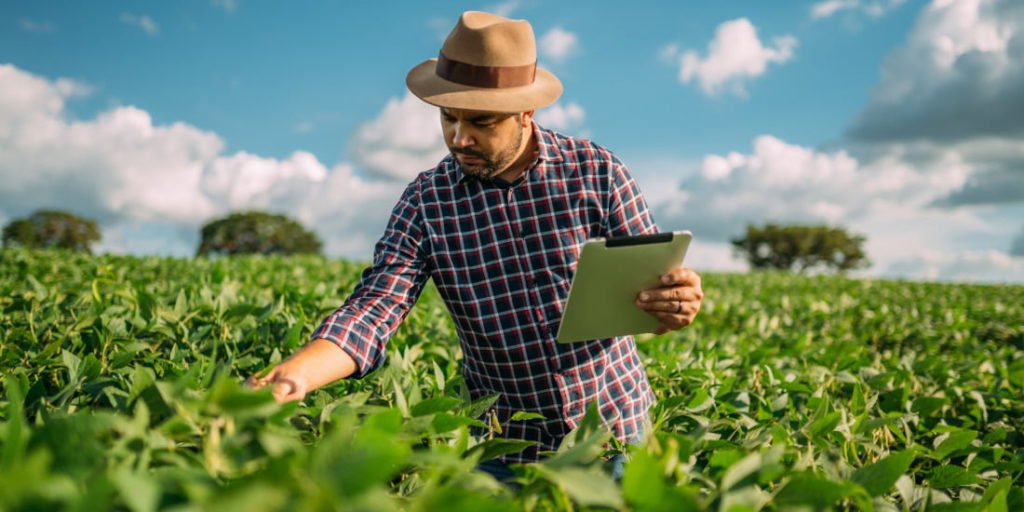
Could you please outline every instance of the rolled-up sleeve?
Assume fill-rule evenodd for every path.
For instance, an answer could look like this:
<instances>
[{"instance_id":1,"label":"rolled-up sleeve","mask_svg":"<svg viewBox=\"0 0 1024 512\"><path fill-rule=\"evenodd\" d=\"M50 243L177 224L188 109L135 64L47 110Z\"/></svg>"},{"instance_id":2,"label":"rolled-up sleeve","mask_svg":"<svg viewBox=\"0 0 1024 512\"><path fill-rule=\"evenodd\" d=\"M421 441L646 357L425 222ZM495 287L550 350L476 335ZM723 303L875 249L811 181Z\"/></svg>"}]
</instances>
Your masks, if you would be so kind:
<instances>
[{"instance_id":1,"label":"rolled-up sleeve","mask_svg":"<svg viewBox=\"0 0 1024 512\"><path fill-rule=\"evenodd\" d=\"M353 358L358 368L352 378L361 378L380 367L386 360L386 343L417 300L429 275L427 268L428 257L420 207L420 180L416 179L408 186L393 210L384 233L375 246L373 264L364 270L357 285L344 304L327 317L313 333L310 340L323 339L333 342Z\"/></svg>"},{"instance_id":2,"label":"rolled-up sleeve","mask_svg":"<svg viewBox=\"0 0 1024 512\"><path fill-rule=\"evenodd\" d=\"M639 235L656 233L658 229L644 197L627 168L621 161L613 157L610 172L609 200L606 233L608 237Z\"/></svg>"}]
</instances>

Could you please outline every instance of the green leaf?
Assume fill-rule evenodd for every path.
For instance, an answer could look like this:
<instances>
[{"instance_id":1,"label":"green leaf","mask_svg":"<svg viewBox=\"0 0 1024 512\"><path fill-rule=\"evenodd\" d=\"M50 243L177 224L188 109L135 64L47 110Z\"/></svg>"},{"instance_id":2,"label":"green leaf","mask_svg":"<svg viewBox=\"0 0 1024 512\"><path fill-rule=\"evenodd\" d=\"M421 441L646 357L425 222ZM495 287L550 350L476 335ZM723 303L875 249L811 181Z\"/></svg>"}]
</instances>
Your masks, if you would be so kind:
<instances>
[{"instance_id":1,"label":"green leaf","mask_svg":"<svg viewBox=\"0 0 1024 512\"><path fill-rule=\"evenodd\" d=\"M467 426L476 426L482 428L486 428L486 424L478 420L464 416L447 413L436 413L433 418L431 425L436 433L444 433L452 431L460 427Z\"/></svg>"},{"instance_id":2,"label":"green leaf","mask_svg":"<svg viewBox=\"0 0 1024 512\"><path fill-rule=\"evenodd\" d=\"M483 442L472 447L466 454L467 458L477 453L481 453L479 461L481 461L493 459L507 454L518 453L531 446L538 444L537 442L517 439L495 438Z\"/></svg>"},{"instance_id":3,"label":"green leaf","mask_svg":"<svg viewBox=\"0 0 1024 512\"><path fill-rule=\"evenodd\" d=\"M977 438L978 432L971 430L960 430L952 432L937 446L933 452L933 456L939 460L944 460L953 453L970 446L972 442Z\"/></svg>"},{"instance_id":4,"label":"green leaf","mask_svg":"<svg viewBox=\"0 0 1024 512\"><path fill-rule=\"evenodd\" d=\"M636 450L625 466L622 481L622 496L633 510L652 512L696 512L702 509L696 501L695 494L686 492L682 488L669 485L666 481L664 469L657 459L643 450Z\"/></svg>"},{"instance_id":5,"label":"green leaf","mask_svg":"<svg viewBox=\"0 0 1024 512\"><path fill-rule=\"evenodd\" d=\"M1012 482L1010 477L1005 477L989 485L981 499L981 503L986 506L987 512L1008 512L1008 498L1011 488Z\"/></svg>"},{"instance_id":6,"label":"green leaf","mask_svg":"<svg viewBox=\"0 0 1024 512\"><path fill-rule=\"evenodd\" d=\"M537 419L542 420L546 419L542 414L534 412L518 411L511 416L510 421L525 421Z\"/></svg>"},{"instance_id":7,"label":"green leaf","mask_svg":"<svg viewBox=\"0 0 1024 512\"><path fill-rule=\"evenodd\" d=\"M421 401L412 406L411 411L412 416L423 416L436 413L450 411L461 403L459 399L451 397L439 397Z\"/></svg>"},{"instance_id":8,"label":"green leaf","mask_svg":"<svg viewBox=\"0 0 1024 512\"><path fill-rule=\"evenodd\" d=\"M598 468L583 469L579 468L562 468L558 469L544 466L537 466L538 471L548 480L554 483L564 490L574 501L585 507L602 507L621 508L623 503L619 488L612 479Z\"/></svg>"},{"instance_id":9,"label":"green leaf","mask_svg":"<svg viewBox=\"0 0 1024 512\"><path fill-rule=\"evenodd\" d=\"M569 446L563 441L555 455L543 461L542 464L555 468L562 468L591 463L595 461L603 451L603 445L607 442L611 435L607 430L603 431L599 430L593 432L588 436L581 440L577 439L573 445Z\"/></svg>"},{"instance_id":10,"label":"green leaf","mask_svg":"<svg viewBox=\"0 0 1024 512\"><path fill-rule=\"evenodd\" d=\"M908 470L915 457L913 451L905 450L890 455L874 463L856 470L851 476L851 480L859 484L872 496L880 496L892 488L898 478Z\"/></svg>"},{"instance_id":11,"label":"green leaf","mask_svg":"<svg viewBox=\"0 0 1024 512\"><path fill-rule=\"evenodd\" d=\"M946 401L944 398L938 397L919 397L912 402L911 411L923 417L931 416L934 412L939 410L945 405Z\"/></svg>"},{"instance_id":12,"label":"green leaf","mask_svg":"<svg viewBox=\"0 0 1024 512\"><path fill-rule=\"evenodd\" d=\"M932 488L939 489L944 489L982 483L982 481L976 474L958 466L944 465L933 468L929 474L929 483Z\"/></svg>"},{"instance_id":13,"label":"green leaf","mask_svg":"<svg viewBox=\"0 0 1024 512\"><path fill-rule=\"evenodd\" d=\"M751 476L755 474L761 468L763 460L761 453L751 453L728 468L722 478L721 487L724 490L728 490L747 480Z\"/></svg>"},{"instance_id":14,"label":"green leaf","mask_svg":"<svg viewBox=\"0 0 1024 512\"><path fill-rule=\"evenodd\" d=\"M841 413L835 410L834 412L828 413L812 422L808 427L808 433L811 438L815 438L825 434L831 433L837 426L841 419Z\"/></svg>"},{"instance_id":15,"label":"green leaf","mask_svg":"<svg viewBox=\"0 0 1024 512\"><path fill-rule=\"evenodd\" d=\"M62 350L62 361L65 367L68 371L68 378L70 384L78 380L81 363L81 359L73 353L67 350Z\"/></svg>"},{"instance_id":16,"label":"green leaf","mask_svg":"<svg viewBox=\"0 0 1024 512\"><path fill-rule=\"evenodd\" d=\"M687 411L694 413L700 413L710 408L714 403L714 398L704 389L698 389L687 405Z\"/></svg>"},{"instance_id":17,"label":"green leaf","mask_svg":"<svg viewBox=\"0 0 1024 512\"><path fill-rule=\"evenodd\" d=\"M815 510L823 510L835 505L840 500L848 496L851 492L846 485L820 477L811 473L804 473L794 474L774 499L780 505L809 505Z\"/></svg>"},{"instance_id":18,"label":"green leaf","mask_svg":"<svg viewBox=\"0 0 1024 512\"><path fill-rule=\"evenodd\" d=\"M9 375L4 379L7 403L7 410L5 415L6 425L6 431L3 444L2 468L13 469L23 460L27 443L26 428L23 409L24 393L21 383L16 375Z\"/></svg>"},{"instance_id":19,"label":"green leaf","mask_svg":"<svg viewBox=\"0 0 1024 512\"><path fill-rule=\"evenodd\" d=\"M147 475L133 472L128 468L124 467L114 472L112 480L122 498L131 510L135 512L147 512L156 510L160 495L160 490L153 478Z\"/></svg>"},{"instance_id":20,"label":"green leaf","mask_svg":"<svg viewBox=\"0 0 1024 512\"><path fill-rule=\"evenodd\" d=\"M622 482L622 494L629 504L635 507L639 506L646 509L652 509L662 502L667 487L663 468L659 465L657 460L645 451L635 452L625 467Z\"/></svg>"},{"instance_id":21,"label":"green leaf","mask_svg":"<svg viewBox=\"0 0 1024 512\"><path fill-rule=\"evenodd\" d=\"M463 412L467 416L473 418L479 418L485 414L497 401L500 398L500 394L493 394L481 398L468 404Z\"/></svg>"}]
</instances>

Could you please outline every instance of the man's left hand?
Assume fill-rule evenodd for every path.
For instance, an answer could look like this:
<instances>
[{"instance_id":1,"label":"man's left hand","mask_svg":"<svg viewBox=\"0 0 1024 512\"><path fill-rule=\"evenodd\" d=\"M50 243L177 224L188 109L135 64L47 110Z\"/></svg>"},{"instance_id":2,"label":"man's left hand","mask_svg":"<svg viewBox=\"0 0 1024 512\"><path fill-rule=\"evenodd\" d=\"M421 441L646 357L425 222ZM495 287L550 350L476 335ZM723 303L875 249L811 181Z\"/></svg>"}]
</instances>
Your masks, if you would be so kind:
<instances>
[{"instance_id":1,"label":"man's left hand","mask_svg":"<svg viewBox=\"0 0 1024 512\"><path fill-rule=\"evenodd\" d=\"M644 290L639 293L635 300L636 305L658 319L660 324L654 334L660 334L679 329L691 324L700 310L703 295L700 276L694 270L684 267L679 267L659 277L662 283L661 287Z\"/></svg>"}]
</instances>

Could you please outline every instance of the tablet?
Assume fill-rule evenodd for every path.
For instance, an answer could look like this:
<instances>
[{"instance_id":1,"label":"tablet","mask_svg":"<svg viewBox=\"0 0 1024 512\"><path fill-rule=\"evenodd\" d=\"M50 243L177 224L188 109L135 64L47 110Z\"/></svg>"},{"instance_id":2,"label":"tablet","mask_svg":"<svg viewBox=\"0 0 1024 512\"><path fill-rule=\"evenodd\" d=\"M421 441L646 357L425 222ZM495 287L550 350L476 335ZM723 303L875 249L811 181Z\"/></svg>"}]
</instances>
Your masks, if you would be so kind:
<instances>
[{"instance_id":1,"label":"tablet","mask_svg":"<svg viewBox=\"0 0 1024 512\"><path fill-rule=\"evenodd\" d=\"M587 241L581 249L575 274L556 338L558 342L564 343L651 332L658 328L659 322L655 317L637 307L634 301L639 291L661 286L659 279L661 275L681 265L692 237L688 230L646 235L594 239Z\"/></svg>"}]
</instances>

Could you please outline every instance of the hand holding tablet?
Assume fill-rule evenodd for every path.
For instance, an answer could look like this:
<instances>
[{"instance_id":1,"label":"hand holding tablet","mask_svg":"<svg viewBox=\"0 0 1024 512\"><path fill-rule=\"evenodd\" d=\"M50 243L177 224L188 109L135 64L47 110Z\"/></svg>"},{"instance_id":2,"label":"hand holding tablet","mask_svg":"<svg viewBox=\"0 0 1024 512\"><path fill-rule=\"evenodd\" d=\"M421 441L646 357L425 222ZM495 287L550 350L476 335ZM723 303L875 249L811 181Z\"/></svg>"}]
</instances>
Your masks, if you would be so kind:
<instances>
[{"instance_id":1,"label":"hand holding tablet","mask_svg":"<svg viewBox=\"0 0 1024 512\"><path fill-rule=\"evenodd\" d=\"M639 307L635 301L640 291L664 286L659 277L680 267L692 237L688 230L650 235L590 240L582 248L557 336L558 341L564 343L657 331L664 332L664 321ZM658 300L654 306L658 315L666 317L673 313L666 310L675 302ZM655 297L663 300L669 297Z\"/></svg>"}]
</instances>

